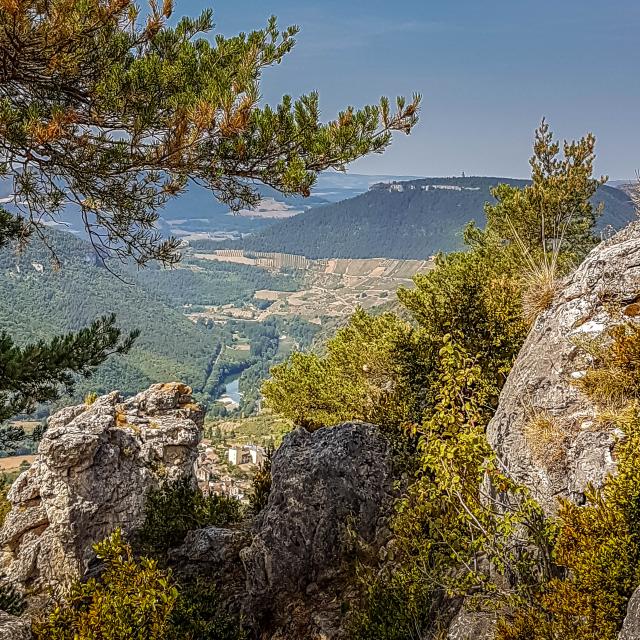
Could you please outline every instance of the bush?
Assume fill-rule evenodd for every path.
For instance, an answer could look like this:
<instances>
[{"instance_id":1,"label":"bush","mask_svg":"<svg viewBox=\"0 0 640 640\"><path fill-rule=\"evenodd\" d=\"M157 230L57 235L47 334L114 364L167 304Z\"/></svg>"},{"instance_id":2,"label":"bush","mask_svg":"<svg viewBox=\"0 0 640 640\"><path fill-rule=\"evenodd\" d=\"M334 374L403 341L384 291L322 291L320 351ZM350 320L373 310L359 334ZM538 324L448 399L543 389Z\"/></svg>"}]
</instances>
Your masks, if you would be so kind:
<instances>
[{"instance_id":1,"label":"bush","mask_svg":"<svg viewBox=\"0 0 640 640\"><path fill-rule=\"evenodd\" d=\"M41 618L32 622L35 640L164 640L169 627L170 616L176 604L178 593L169 574L159 570L155 561L147 558L133 559L131 548L123 540L121 533L118 529L108 538L93 547L97 555L104 564L104 569L99 579L92 578L84 582L75 582L64 600L58 602Z\"/></svg>"},{"instance_id":2,"label":"bush","mask_svg":"<svg viewBox=\"0 0 640 640\"><path fill-rule=\"evenodd\" d=\"M11 585L3 574L0 574L0 610L12 615L18 616L22 614L27 606L23 595L19 592Z\"/></svg>"},{"instance_id":3,"label":"bush","mask_svg":"<svg viewBox=\"0 0 640 640\"><path fill-rule=\"evenodd\" d=\"M181 587L179 597L171 617L169 629L164 640L245 640L247 636L238 620L231 616L223 613L219 595L214 585L204 580L200 579L191 584Z\"/></svg>"},{"instance_id":4,"label":"bush","mask_svg":"<svg viewBox=\"0 0 640 640\"><path fill-rule=\"evenodd\" d=\"M424 579L424 575L419 570L416 565L403 565L377 575L372 571L365 571L358 577L365 586L363 596L364 606L358 607L351 613L348 626L350 640L407 640L424 636L418 635L419 631L433 625L439 603L436 588Z\"/></svg>"},{"instance_id":5,"label":"bush","mask_svg":"<svg viewBox=\"0 0 640 640\"><path fill-rule=\"evenodd\" d=\"M144 553L162 557L170 549L180 546L189 531L209 526L225 526L240 519L242 514L241 505L236 499L216 495L206 496L186 478L171 483L167 483L160 488L149 493L145 507L145 519L143 525L137 535L137 542Z\"/></svg>"}]
</instances>

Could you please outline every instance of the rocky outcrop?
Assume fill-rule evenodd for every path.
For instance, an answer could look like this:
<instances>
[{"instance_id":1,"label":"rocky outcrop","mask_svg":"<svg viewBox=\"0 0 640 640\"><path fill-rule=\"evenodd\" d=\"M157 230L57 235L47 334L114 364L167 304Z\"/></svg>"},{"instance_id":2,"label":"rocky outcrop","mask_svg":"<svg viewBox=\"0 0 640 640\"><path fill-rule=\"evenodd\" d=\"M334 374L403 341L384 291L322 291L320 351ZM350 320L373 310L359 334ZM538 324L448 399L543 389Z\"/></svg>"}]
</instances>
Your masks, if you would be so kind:
<instances>
[{"instance_id":1,"label":"rocky outcrop","mask_svg":"<svg viewBox=\"0 0 640 640\"><path fill-rule=\"evenodd\" d=\"M619 640L640 640L640 588L638 588L629 601L627 608L627 614L624 621L622 629L619 635Z\"/></svg>"},{"instance_id":2,"label":"rocky outcrop","mask_svg":"<svg viewBox=\"0 0 640 640\"><path fill-rule=\"evenodd\" d=\"M389 445L376 427L359 423L348 423L328 429L321 429L312 433L300 428L289 434L274 456L272 467L272 487L267 506L261 514L252 544L240 552L247 575L249 610L281 628L282 637L300 637L296 624L301 623L311 638L335 638L341 603L340 594L346 561L352 551L351 534L371 545L381 532L387 510L391 503L393 478ZM319 592L336 604L337 611L320 606Z\"/></svg>"},{"instance_id":3,"label":"rocky outcrop","mask_svg":"<svg viewBox=\"0 0 640 640\"><path fill-rule=\"evenodd\" d=\"M470 610L463 605L449 626L446 636L447 640L491 640L495 637L497 613L493 612L479 612Z\"/></svg>"},{"instance_id":4,"label":"rocky outcrop","mask_svg":"<svg viewBox=\"0 0 640 640\"><path fill-rule=\"evenodd\" d=\"M165 481L192 474L202 425L203 413L198 405L193 404L189 387L177 383L156 385L126 401L116 392L99 398L89 405L81 405L63 409L50 418L34 464L16 480L8 495L12 507L0 532L3 571L9 579L32 595L84 574L93 557L92 545L120 527L127 534L142 522L146 493Z\"/></svg>"},{"instance_id":5,"label":"rocky outcrop","mask_svg":"<svg viewBox=\"0 0 640 640\"><path fill-rule=\"evenodd\" d=\"M571 381L581 376L590 363L589 358L579 345L581 340L597 337L623 318L640 316L640 222L634 222L609 240L599 244L566 282L551 307L538 318L517 359L501 395L498 409L488 428L488 439L515 479L529 487L548 514L555 513L558 497L565 497L581 504L587 484L600 485L606 475L615 469L612 453L616 435L595 421L595 409L588 399L579 393Z\"/></svg>"},{"instance_id":6,"label":"rocky outcrop","mask_svg":"<svg viewBox=\"0 0 640 640\"><path fill-rule=\"evenodd\" d=\"M375 426L359 423L348 423L312 432L299 428L287 435L272 460L272 485L268 503L249 532L212 528L190 533L183 546L170 555L176 570L190 574L199 570L211 575L225 574L227 579L225 591L240 594L243 617L260 630L261 638L297 638L330 640L341 637L343 617L351 596L347 580L354 549L354 537L374 547L385 535L384 522L393 500L393 480L391 454L388 443ZM234 586L228 583L230 574L236 576Z\"/></svg>"},{"instance_id":7,"label":"rocky outcrop","mask_svg":"<svg viewBox=\"0 0 640 640\"><path fill-rule=\"evenodd\" d=\"M31 626L29 621L25 619L13 616L3 611L0 611L0 640L29 640L31 637Z\"/></svg>"}]
</instances>

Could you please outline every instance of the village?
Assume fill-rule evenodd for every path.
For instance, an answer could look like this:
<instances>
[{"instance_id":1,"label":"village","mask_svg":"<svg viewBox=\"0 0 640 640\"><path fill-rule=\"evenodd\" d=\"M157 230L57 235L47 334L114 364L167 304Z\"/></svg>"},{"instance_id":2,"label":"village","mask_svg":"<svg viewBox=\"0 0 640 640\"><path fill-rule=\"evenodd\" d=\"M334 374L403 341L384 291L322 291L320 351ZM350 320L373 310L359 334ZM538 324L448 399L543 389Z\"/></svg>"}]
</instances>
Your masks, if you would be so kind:
<instances>
[{"instance_id":1,"label":"village","mask_svg":"<svg viewBox=\"0 0 640 640\"><path fill-rule=\"evenodd\" d=\"M263 447L253 444L234 444L227 447L214 445L209 441L203 440L198 449L198 455L195 466L195 473L199 488L206 495L216 495L234 498L248 505L252 479L255 473L265 461L267 453Z\"/></svg>"}]
</instances>

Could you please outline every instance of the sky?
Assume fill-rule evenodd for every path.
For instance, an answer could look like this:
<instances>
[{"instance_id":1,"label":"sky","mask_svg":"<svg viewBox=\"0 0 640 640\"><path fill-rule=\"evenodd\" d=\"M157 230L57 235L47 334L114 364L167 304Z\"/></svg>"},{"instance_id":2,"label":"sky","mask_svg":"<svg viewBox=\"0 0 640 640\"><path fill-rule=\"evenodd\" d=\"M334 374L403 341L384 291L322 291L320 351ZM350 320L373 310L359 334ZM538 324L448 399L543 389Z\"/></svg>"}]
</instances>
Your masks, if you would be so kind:
<instances>
[{"instance_id":1,"label":"sky","mask_svg":"<svg viewBox=\"0 0 640 640\"><path fill-rule=\"evenodd\" d=\"M444 176L459 174L528 177L533 131L544 115L559 138L574 139L591 130L597 136L597 171L614 179L632 178L640 168L640 5L639 0L443 0L436 2L428 0L216 0L209 4L188 0L176 0L175 13L197 14L204 6L212 6L217 30L225 36L262 27L270 15L277 15L281 27L296 23L301 29L296 47L281 64L265 71L262 82L264 100L273 104L285 93L295 96L314 90L319 91L323 118L328 121L344 106L377 102L380 96L423 94L421 121L410 137L397 134L389 151L354 162L349 171L373 174Z\"/></svg>"}]
</instances>

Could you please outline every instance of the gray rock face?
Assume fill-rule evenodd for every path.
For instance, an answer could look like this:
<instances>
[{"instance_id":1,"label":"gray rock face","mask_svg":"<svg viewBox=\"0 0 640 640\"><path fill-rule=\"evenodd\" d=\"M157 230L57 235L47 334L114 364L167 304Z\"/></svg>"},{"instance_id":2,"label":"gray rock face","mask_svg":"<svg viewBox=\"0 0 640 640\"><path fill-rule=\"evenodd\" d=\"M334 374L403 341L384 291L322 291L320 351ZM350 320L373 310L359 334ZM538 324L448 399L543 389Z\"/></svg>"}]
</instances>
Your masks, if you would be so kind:
<instances>
[{"instance_id":1,"label":"gray rock face","mask_svg":"<svg viewBox=\"0 0 640 640\"><path fill-rule=\"evenodd\" d=\"M619 640L640 640L640 588L638 588L629 601L627 608L627 612L622 629L619 635Z\"/></svg>"},{"instance_id":2,"label":"gray rock face","mask_svg":"<svg viewBox=\"0 0 640 640\"><path fill-rule=\"evenodd\" d=\"M463 605L459 612L449 626L447 634L447 640L493 640L496 630L496 614L489 612L480 612L470 611Z\"/></svg>"},{"instance_id":3,"label":"gray rock face","mask_svg":"<svg viewBox=\"0 0 640 640\"><path fill-rule=\"evenodd\" d=\"M384 516L388 515L393 499L391 451L387 442L376 427L360 423L349 423L311 433L301 428L287 435L272 460L272 487L267 505L248 531L212 528L191 532L181 547L169 554L176 573L190 577L199 573L214 578L230 609L241 610L245 620L253 625L260 638L279 639L333 640L341 637L345 607L352 595L345 572L352 557L353 545L349 540L348 528L371 545L384 535Z\"/></svg>"},{"instance_id":4,"label":"gray rock face","mask_svg":"<svg viewBox=\"0 0 640 640\"><path fill-rule=\"evenodd\" d=\"M31 637L31 626L28 620L13 616L3 611L0 611L0 640L29 640Z\"/></svg>"},{"instance_id":5,"label":"gray rock face","mask_svg":"<svg viewBox=\"0 0 640 640\"><path fill-rule=\"evenodd\" d=\"M594 406L570 383L589 367L589 359L578 345L580 340L600 335L624 316L633 317L640 315L640 222L635 222L593 250L583 263L567 281L551 308L541 315L532 329L518 357L500 397L499 407L488 427L488 441L509 469L514 478L530 488L548 514L556 512L558 497L567 497L581 504L588 482L599 487L606 475L615 469L611 452L617 436L596 423ZM536 416L542 416L552 424L556 436L547 448L536 442L536 434L530 427Z\"/></svg>"},{"instance_id":6,"label":"gray rock face","mask_svg":"<svg viewBox=\"0 0 640 640\"><path fill-rule=\"evenodd\" d=\"M272 487L267 506L260 515L251 545L239 552L246 570L248 595L247 610L272 622L282 637L329 638L338 637L341 597L341 578L349 555L348 528L369 544L375 541L393 498L391 457L388 443L374 426L358 423L348 423L311 433L303 429L297 429L288 435L274 457L272 464Z\"/></svg>"},{"instance_id":7,"label":"gray rock face","mask_svg":"<svg viewBox=\"0 0 640 640\"><path fill-rule=\"evenodd\" d=\"M2 569L9 579L33 595L83 575L93 557L92 545L120 527L127 534L142 522L146 492L165 481L192 474L202 425L203 413L192 401L190 389L181 383L155 385L125 402L117 392L98 398L93 404L66 408L51 417L34 465L19 477L10 490L8 497L12 507L0 532Z\"/></svg>"}]
</instances>

